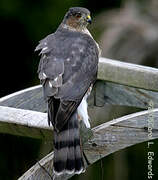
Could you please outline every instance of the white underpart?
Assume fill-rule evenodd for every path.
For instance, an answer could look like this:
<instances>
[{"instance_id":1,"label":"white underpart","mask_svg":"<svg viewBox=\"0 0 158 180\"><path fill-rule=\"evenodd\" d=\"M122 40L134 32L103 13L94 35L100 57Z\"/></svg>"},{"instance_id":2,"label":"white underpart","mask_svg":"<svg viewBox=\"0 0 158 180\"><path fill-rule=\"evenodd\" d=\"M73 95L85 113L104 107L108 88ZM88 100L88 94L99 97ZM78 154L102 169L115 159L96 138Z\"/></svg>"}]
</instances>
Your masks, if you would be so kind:
<instances>
[{"instance_id":1,"label":"white underpart","mask_svg":"<svg viewBox=\"0 0 158 180\"><path fill-rule=\"evenodd\" d=\"M87 108L88 107L87 100L88 95L86 94L83 98L79 106L78 107L77 112L78 110L78 115L81 117L87 128L90 128L89 118Z\"/></svg>"}]
</instances>

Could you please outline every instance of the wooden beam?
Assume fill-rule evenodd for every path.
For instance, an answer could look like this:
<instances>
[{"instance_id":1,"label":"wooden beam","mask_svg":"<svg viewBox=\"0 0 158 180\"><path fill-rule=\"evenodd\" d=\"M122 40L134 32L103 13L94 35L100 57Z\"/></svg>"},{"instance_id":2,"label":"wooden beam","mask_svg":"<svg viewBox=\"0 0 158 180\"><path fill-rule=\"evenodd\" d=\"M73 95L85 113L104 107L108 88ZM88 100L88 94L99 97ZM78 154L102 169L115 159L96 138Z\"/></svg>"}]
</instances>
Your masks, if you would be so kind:
<instances>
[{"instance_id":1,"label":"wooden beam","mask_svg":"<svg viewBox=\"0 0 158 180\"><path fill-rule=\"evenodd\" d=\"M133 145L158 138L158 109L154 109L152 110L144 111L128 115L108 122L96 127L92 129L93 133L93 135L84 145L84 151L90 163L91 164L110 154ZM53 177L53 165L52 161L53 157L53 152L44 157L39 163L37 163L22 176L17 180L34 180L41 179L50 180L50 178L48 174L40 165L42 165ZM73 175L69 175L65 176L65 175L57 179L67 179L71 177ZM145 146L146 149L148 146L148 142ZM149 136L150 132L151 133L153 134ZM153 125L152 129L151 125ZM148 128L150 129L148 132Z\"/></svg>"},{"instance_id":2,"label":"wooden beam","mask_svg":"<svg viewBox=\"0 0 158 180\"><path fill-rule=\"evenodd\" d=\"M119 61L101 57L99 60L99 64L98 79L106 81L108 81L121 84L144 89L148 90L157 91L158 91L158 69L156 68L149 67L135 64L127 63Z\"/></svg>"},{"instance_id":3,"label":"wooden beam","mask_svg":"<svg viewBox=\"0 0 158 180\"><path fill-rule=\"evenodd\" d=\"M0 106L0 133L6 133L8 134L21 136L44 139L51 139L52 137L52 130L53 128L48 126L46 113L44 113L28 110L19 109L7 107Z\"/></svg>"},{"instance_id":4,"label":"wooden beam","mask_svg":"<svg viewBox=\"0 0 158 180\"><path fill-rule=\"evenodd\" d=\"M38 86L35 86L28 88L25 89L11 94L4 97L0 98L0 106L5 106L17 108L31 110L43 112L46 112L46 103L44 101L42 91L42 86L40 85L36 85Z\"/></svg>"},{"instance_id":5,"label":"wooden beam","mask_svg":"<svg viewBox=\"0 0 158 180\"><path fill-rule=\"evenodd\" d=\"M96 105L97 106L103 106L106 104L116 105L125 106L135 107L144 109L148 109L149 105L149 102L152 101L153 103L154 108L158 108L158 92L155 92L137 88L127 86L113 83L101 81L97 81L97 82L91 95L94 98L90 98L89 101L89 105L92 106Z\"/></svg>"}]
</instances>

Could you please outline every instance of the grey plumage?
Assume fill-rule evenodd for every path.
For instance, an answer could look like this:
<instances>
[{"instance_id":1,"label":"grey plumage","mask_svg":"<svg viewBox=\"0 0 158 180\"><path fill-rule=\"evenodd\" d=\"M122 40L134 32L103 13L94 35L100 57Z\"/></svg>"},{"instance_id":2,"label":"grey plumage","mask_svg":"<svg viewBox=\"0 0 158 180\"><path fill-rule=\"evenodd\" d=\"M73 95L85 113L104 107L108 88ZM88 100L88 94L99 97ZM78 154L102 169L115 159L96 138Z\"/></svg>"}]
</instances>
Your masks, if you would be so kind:
<instances>
[{"instance_id":1,"label":"grey plumage","mask_svg":"<svg viewBox=\"0 0 158 180\"><path fill-rule=\"evenodd\" d=\"M96 79L98 59L99 53L98 48L95 42L91 36L80 31L74 31L70 29L64 27L62 23L54 34L48 35L45 39L41 40L39 44L36 48L36 50L40 50L41 58L38 69L39 77L41 81L43 87L44 97L48 104L48 123L54 125L54 170L56 174L67 173L78 173L82 171L84 167L80 145L79 128L77 114L77 109L89 87L94 83ZM71 8L69 12L64 18L68 18L68 15L74 12L87 13L90 11L80 8L79 9Z\"/></svg>"}]
</instances>

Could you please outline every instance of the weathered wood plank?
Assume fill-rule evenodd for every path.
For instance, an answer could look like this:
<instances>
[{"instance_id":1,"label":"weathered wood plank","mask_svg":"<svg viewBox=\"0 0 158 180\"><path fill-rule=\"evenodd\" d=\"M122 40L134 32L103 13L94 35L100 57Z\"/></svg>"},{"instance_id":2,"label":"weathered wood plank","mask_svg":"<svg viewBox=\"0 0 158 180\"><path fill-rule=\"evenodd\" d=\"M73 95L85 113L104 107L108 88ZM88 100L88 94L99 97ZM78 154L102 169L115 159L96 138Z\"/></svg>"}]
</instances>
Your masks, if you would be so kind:
<instances>
[{"instance_id":1,"label":"weathered wood plank","mask_svg":"<svg viewBox=\"0 0 158 180\"><path fill-rule=\"evenodd\" d=\"M104 157L119 150L129 147L138 143L144 142L150 140L157 139L158 137L158 109L148 111L144 111L119 118L100 125L92 129L93 133L93 136L84 145L84 150L88 159L91 164ZM42 179L49 180L50 178L46 172L40 167L38 163L36 163L32 168L27 171L24 175L19 178L19 180L38 180ZM53 157L53 152L44 157L40 162L40 164L52 175L53 170L52 172L53 165L52 161ZM148 127L151 127L151 123L153 123L152 131L152 135L150 139L149 140L149 136ZM57 179L67 179L71 176L65 176L63 177ZM146 147L148 146L147 144Z\"/></svg>"},{"instance_id":2,"label":"weathered wood plank","mask_svg":"<svg viewBox=\"0 0 158 180\"><path fill-rule=\"evenodd\" d=\"M118 105L125 106L135 107L145 109L147 109L149 105L148 105L151 100L154 104L154 108L158 108L158 94L157 92L149 91L132 87L117 84L101 81L97 81L96 86L94 90L94 95L92 94L94 97L95 105L90 99L90 105L103 106L106 104Z\"/></svg>"},{"instance_id":3,"label":"weathered wood plank","mask_svg":"<svg viewBox=\"0 0 158 180\"><path fill-rule=\"evenodd\" d=\"M118 61L101 57L99 61L99 68L98 75L98 79L106 81L108 81L121 84L144 89L148 90L157 91L158 91L158 69L145 66L128 63Z\"/></svg>"},{"instance_id":4,"label":"weathered wood plank","mask_svg":"<svg viewBox=\"0 0 158 180\"><path fill-rule=\"evenodd\" d=\"M19 109L7 107L4 107L0 106L0 133L7 133L9 134L22 136L35 138L50 139L52 138L52 127L49 127L47 121L47 117L46 113L44 113L28 110Z\"/></svg>"},{"instance_id":5,"label":"weathered wood plank","mask_svg":"<svg viewBox=\"0 0 158 180\"><path fill-rule=\"evenodd\" d=\"M0 106L5 106L17 108L32 110L36 111L45 112L46 110L46 104L43 98L42 89L41 85L38 85L36 86L22 90L6 96L1 98L0 99Z\"/></svg>"}]
</instances>

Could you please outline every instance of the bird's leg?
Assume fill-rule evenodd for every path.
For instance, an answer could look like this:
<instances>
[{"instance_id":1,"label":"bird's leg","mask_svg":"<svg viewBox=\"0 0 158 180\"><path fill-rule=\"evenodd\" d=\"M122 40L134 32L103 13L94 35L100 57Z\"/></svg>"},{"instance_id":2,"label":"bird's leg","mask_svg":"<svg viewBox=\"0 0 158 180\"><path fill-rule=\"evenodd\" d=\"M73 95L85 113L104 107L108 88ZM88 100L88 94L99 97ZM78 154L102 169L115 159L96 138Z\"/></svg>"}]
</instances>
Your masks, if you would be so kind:
<instances>
[{"instance_id":1,"label":"bird's leg","mask_svg":"<svg viewBox=\"0 0 158 180\"><path fill-rule=\"evenodd\" d=\"M90 163L86 155L85 154L84 149L83 151L81 139L80 137L80 143L81 151L82 153L84 158L87 165L88 167L90 164Z\"/></svg>"},{"instance_id":2,"label":"bird's leg","mask_svg":"<svg viewBox=\"0 0 158 180\"><path fill-rule=\"evenodd\" d=\"M90 164L89 160L87 159L87 155L86 157L84 150L83 153L83 155L87 164L88 167Z\"/></svg>"}]
</instances>

